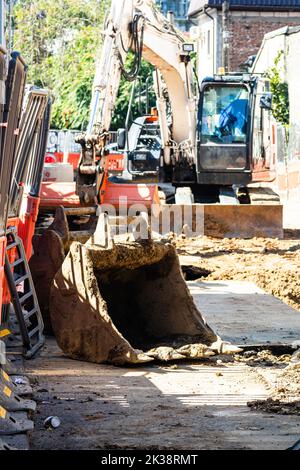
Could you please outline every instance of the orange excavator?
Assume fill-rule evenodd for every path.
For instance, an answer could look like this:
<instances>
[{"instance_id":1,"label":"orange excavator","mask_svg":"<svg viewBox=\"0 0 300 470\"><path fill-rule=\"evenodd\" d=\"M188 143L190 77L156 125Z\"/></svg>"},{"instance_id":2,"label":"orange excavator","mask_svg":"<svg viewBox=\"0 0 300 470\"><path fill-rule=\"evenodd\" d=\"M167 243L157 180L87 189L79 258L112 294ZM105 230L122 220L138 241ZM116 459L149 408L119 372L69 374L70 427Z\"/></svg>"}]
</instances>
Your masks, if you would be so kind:
<instances>
[{"instance_id":1,"label":"orange excavator","mask_svg":"<svg viewBox=\"0 0 300 470\"><path fill-rule=\"evenodd\" d=\"M43 345L43 324L28 263L32 253L32 238L35 228L39 205L39 196L44 162L44 158L50 119L50 104L48 92L32 87L25 87L27 69L22 59L18 53L13 53L10 61L6 84L6 101L3 114L3 144L2 159L5 178L1 185L1 194L8 194L4 200L6 205L5 226L5 241L2 254L5 277L2 281L3 290L1 314L1 323L4 331L3 336L8 336L7 346L22 348L25 356L30 357Z\"/></svg>"}]
</instances>

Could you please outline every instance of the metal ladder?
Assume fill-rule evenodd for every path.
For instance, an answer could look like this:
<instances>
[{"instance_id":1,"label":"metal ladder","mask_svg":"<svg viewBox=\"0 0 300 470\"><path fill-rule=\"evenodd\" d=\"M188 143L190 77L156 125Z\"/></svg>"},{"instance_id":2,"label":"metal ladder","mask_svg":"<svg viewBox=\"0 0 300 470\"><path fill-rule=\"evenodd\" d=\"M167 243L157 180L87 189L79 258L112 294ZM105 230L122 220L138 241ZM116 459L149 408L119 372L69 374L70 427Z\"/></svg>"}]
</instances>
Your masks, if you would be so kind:
<instances>
[{"instance_id":1,"label":"metal ladder","mask_svg":"<svg viewBox=\"0 0 300 470\"><path fill-rule=\"evenodd\" d=\"M44 325L39 306L31 274L25 253L22 240L18 236L15 228L7 230L7 243L5 259L5 274L10 293L18 328L17 336L20 336L23 346L23 355L29 359L36 353L38 349L42 347L45 341L43 334ZM13 254L12 250L16 251Z\"/></svg>"}]
</instances>

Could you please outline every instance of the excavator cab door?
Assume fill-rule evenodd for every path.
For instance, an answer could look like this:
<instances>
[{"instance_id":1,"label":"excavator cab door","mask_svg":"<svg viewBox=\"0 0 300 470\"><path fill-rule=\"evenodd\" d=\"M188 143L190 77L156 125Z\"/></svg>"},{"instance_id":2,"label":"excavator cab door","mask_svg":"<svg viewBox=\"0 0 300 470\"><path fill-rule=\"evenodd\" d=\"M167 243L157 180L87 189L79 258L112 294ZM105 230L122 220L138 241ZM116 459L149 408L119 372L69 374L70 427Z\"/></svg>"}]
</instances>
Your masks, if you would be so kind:
<instances>
[{"instance_id":1,"label":"excavator cab door","mask_svg":"<svg viewBox=\"0 0 300 470\"><path fill-rule=\"evenodd\" d=\"M199 128L198 167L198 182L204 184L211 184L228 185L248 182L249 174L249 134L251 118L250 107L250 93L248 87L241 83L228 83L220 81L205 83L202 88L202 95L200 103Z\"/></svg>"},{"instance_id":2,"label":"excavator cab door","mask_svg":"<svg viewBox=\"0 0 300 470\"><path fill-rule=\"evenodd\" d=\"M274 175L276 160L276 150L274 145L276 142L276 124L271 112L272 108L272 94L268 92L268 80L260 79L257 85L254 107L253 132L252 143L253 141L252 162L253 181L270 181L274 178L275 174Z\"/></svg>"}]
</instances>

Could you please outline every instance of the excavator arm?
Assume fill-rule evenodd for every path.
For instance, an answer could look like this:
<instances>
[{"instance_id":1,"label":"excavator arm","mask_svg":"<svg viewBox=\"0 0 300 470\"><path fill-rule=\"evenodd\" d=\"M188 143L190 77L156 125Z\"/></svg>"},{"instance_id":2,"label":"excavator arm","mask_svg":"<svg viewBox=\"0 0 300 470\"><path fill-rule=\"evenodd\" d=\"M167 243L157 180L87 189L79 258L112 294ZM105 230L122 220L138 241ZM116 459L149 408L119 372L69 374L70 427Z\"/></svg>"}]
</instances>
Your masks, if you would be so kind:
<instances>
[{"instance_id":1,"label":"excavator arm","mask_svg":"<svg viewBox=\"0 0 300 470\"><path fill-rule=\"evenodd\" d=\"M105 24L105 38L100 59L97 63L89 123L86 133L80 136L79 141L82 147L82 155L79 163L77 183L77 192L83 205L93 204L97 201L101 185L105 176L105 147L122 75L129 81L137 79L142 57L156 67L155 84L163 145L164 163L170 165L173 157L177 161L181 158L186 158L192 164L196 162L195 153L195 136L196 102L193 90L193 73L189 51L184 38L166 18L160 13L152 0L112 0L111 10ZM172 125L170 130L167 122L166 105L162 89L162 77L167 88L172 114ZM127 56L130 51L134 53L133 69L129 71L124 67Z\"/></svg>"}]
</instances>

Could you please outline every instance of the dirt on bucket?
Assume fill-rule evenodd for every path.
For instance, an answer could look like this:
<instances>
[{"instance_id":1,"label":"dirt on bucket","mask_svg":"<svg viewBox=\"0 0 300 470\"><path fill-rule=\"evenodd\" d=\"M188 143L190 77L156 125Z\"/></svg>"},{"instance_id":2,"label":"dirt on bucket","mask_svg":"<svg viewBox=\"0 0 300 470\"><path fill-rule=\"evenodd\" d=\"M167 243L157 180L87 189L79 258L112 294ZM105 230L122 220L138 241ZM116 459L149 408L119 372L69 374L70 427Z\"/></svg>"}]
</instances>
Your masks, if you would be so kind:
<instances>
[{"instance_id":1,"label":"dirt on bucket","mask_svg":"<svg viewBox=\"0 0 300 470\"><path fill-rule=\"evenodd\" d=\"M70 251L55 278L50 297L50 309L52 324L59 346L69 357L100 363L105 362L117 365L146 362L156 359L165 361L177 359L208 357L216 352L229 353L238 350L233 346L223 343L207 324L198 310L184 280L176 250L171 244L149 240L140 242L112 243L109 248L88 242L84 245L77 243L72 244Z\"/></svg>"}]
</instances>

